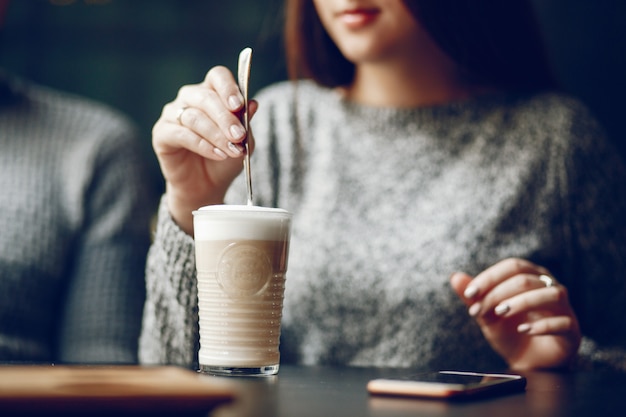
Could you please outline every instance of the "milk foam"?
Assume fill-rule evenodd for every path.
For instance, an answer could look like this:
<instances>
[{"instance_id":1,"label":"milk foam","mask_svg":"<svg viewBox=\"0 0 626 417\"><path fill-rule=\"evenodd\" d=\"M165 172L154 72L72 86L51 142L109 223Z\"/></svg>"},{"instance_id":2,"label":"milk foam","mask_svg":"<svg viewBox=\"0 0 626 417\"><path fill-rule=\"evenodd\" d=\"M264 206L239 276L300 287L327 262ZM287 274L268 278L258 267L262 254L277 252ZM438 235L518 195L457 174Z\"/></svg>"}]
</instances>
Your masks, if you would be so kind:
<instances>
[{"instance_id":1,"label":"milk foam","mask_svg":"<svg viewBox=\"0 0 626 417\"><path fill-rule=\"evenodd\" d=\"M281 209L256 206L238 205L214 205L201 208L193 212L194 218L194 232L196 240L215 240L238 239L261 240L283 240L292 215L288 211Z\"/></svg>"}]
</instances>

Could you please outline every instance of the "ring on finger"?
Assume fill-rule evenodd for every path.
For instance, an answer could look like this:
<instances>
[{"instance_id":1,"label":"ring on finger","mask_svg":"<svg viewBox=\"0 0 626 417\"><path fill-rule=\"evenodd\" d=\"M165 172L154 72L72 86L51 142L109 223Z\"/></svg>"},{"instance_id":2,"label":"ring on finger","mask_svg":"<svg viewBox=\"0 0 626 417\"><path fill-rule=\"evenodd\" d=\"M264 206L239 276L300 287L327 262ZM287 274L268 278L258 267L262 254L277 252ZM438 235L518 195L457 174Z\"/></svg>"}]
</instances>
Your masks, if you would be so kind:
<instances>
[{"instance_id":1,"label":"ring on finger","mask_svg":"<svg viewBox=\"0 0 626 417\"><path fill-rule=\"evenodd\" d=\"M555 285L556 284L554 279L548 275L542 274L543 275L539 275L538 279L544 283L547 288L549 288Z\"/></svg>"},{"instance_id":2,"label":"ring on finger","mask_svg":"<svg viewBox=\"0 0 626 417\"><path fill-rule=\"evenodd\" d=\"M177 114L176 119L179 125L184 126L183 122L182 121L182 116L184 112L188 109L188 106L184 106L179 109Z\"/></svg>"}]
</instances>

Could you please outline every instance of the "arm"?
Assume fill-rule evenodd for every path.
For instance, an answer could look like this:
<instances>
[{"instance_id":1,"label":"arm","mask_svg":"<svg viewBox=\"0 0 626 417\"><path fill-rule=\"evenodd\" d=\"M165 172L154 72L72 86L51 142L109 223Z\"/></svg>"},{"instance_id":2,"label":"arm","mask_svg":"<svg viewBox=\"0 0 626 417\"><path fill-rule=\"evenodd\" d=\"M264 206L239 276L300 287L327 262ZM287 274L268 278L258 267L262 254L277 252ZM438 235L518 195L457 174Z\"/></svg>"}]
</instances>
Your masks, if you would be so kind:
<instances>
[{"instance_id":1,"label":"arm","mask_svg":"<svg viewBox=\"0 0 626 417\"><path fill-rule=\"evenodd\" d=\"M586 118L580 117L573 125L573 131L580 132L588 137L581 147L574 150L568 162L572 168L567 181L568 193L571 197L571 209L568 221L572 237L571 253L573 266L569 274L571 279L569 285L572 302L579 315L583 336L577 363L583 367L608 367L626 370L626 184L626 164L614 147L599 133L595 125L585 123Z\"/></svg>"},{"instance_id":2,"label":"arm","mask_svg":"<svg viewBox=\"0 0 626 417\"><path fill-rule=\"evenodd\" d=\"M147 169L138 146L127 125L108 123L109 131L94 149L92 156L79 151L68 159L68 166L74 161L83 160L87 177L81 188L82 214L69 267L69 276L60 324L58 346L58 358L64 362L109 363L137 363L137 347L145 292L144 273L145 258L150 240L149 224L155 200L149 188ZM70 167L67 171L69 175L79 175Z\"/></svg>"},{"instance_id":3,"label":"arm","mask_svg":"<svg viewBox=\"0 0 626 417\"><path fill-rule=\"evenodd\" d=\"M155 238L149 253L146 271L147 293L139 355L142 363L193 366L197 363L198 334L197 294L194 255L192 211L205 205L222 203L227 190L236 176L242 171L243 148L241 143L247 135L237 116L243 106L243 99L231 73L225 67L216 67L210 70L202 83L182 87L174 101L165 105L161 116L153 128L153 144L166 184L166 193L161 202ZM256 108L256 103L251 102L251 115Z\"/></svg>"},{"instance_id":4,"label":"arm","mask_svg":"<svg viewBox=\"0 0 626 417\"><path fill-rule=\"evenodd\" d=\"M197 363L197 354L199 346L197 296L193 239L179 228L170 216L165 195L159 208L156 234L149 252L146 273L147 293L139 354L140 362L146 364L173 364L190 367Z\"/></svg>"},{"instance_id":5,"label":"arm","mask_svg":"<svg viewBox=\"0 0 626 417\"><path fill-rule=\"evenodd\" d=\"M561 174L554 178L558 184L554 197L560 214L554 221L554 235L560 237L560 261L555 270L557 284L548 288L538 279L541 274L551 275L544 267L522 260L505 260L489 268L472 279L469 275L457 273L452 278L452 286L466 304L493 348L505 358L512 368L547 368L564 366L579 361L598 361L601 357L606 362L618 363L621 351L621 367L626 367L626 342L623 331L626 306L624 302L626 266L624 261L626 230L623 214L626 209L626 174L623 163L607 143L596 123L581 106L573 105L567 118L561 117L561 129L552 133L560 140L555 140L551 159L549 165ZM580 351L581 333L583 337Z\"/></svg>"}]
</instances>

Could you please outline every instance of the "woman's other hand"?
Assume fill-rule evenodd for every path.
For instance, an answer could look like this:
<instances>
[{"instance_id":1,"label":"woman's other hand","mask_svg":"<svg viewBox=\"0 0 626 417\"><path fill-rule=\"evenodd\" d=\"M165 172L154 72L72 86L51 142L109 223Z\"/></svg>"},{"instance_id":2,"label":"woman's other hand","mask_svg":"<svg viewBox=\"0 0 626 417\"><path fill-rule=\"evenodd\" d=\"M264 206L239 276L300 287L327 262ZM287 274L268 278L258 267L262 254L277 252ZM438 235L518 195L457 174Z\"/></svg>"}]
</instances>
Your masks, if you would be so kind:
<instances>
[{"instance_id":1,"label":"woman's other hand","mask_svg":"<svg viewBox=\"0 0 626 417\"><path fill-rule=\"evenodd\" d=\"M222 203L228 187L243 168L244 147L242 143L247 135L240 118L243 107L243 97L231 72L222 65L210 69L204 80L200 84L182 86L175 100L165 105L159 118L154 126L152 143L166 183L166 192L169 209L173 219L186 233L193 235L193 222L192 211L204 205ZM249 115L253 115L258 107L256 102L251 100L249 104ZM250 135L250 148L254 147L252 135Z\"/></svg>"},{"instance_id":2,"label":"woman's other hand","mask_svg":"<svg viewBox=\"0 0 626 417\"><path fill-rule=\"evenodd\" d=\"M559 368L568 365L575 356L581 341L581 335L578 320L570 304L567 289L555 280L546 269L525 260L512 258L501 261L482 272L474 278L462 272L454 273L451 277L451 285L468 307L469 314L475 318L487 340L495 351L501 355L513 369Z\"/></svg>"}]
</instances>

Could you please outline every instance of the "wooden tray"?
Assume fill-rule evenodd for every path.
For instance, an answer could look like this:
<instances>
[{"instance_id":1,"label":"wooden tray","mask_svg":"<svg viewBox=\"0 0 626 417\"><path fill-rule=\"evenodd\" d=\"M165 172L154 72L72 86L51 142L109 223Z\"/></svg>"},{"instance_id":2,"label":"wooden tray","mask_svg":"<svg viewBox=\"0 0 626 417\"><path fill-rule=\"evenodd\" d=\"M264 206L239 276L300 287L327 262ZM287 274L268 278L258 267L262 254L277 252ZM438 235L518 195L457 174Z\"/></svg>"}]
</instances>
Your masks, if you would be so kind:
<instances>
[{"instance_id":1,"label":"wooden tray","mask_svg":"<svg viewBox=\"0 0 626 417\"><path fill-rule=\"evenodd\" d=\"M205 415L217 405L231 401L234 397L233 389L222 379L203 376L189 370L167 366L152 367L130 366L32 366L10 365L0 367L0 415L146 415Z\"/></svg>"}]
</instances>

